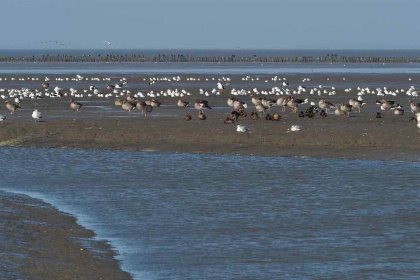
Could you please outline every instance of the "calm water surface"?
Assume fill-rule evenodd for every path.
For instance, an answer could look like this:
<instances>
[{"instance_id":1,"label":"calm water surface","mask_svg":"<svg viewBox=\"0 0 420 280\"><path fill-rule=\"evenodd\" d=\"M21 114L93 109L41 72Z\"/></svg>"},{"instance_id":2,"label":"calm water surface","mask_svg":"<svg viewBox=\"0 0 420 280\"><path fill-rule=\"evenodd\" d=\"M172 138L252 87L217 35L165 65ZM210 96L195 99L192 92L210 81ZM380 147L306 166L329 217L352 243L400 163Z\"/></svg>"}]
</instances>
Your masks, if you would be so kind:
<instances>
[{"instance_id":1,"label":"calm water surface","mask_svg":"<svg viewBox=\"0 0 420 280\"><path fill-rule=\"evenodd\" d=\"M0 148L0 189L25 193L45 200L78 217L81 224L96 231L99 237L109 240L119 253L123 268L133 274L136 279L386 279L420 279L420 273L420 192L418 176L420 169L419 163L373 162L271 157L221 156L133 152L44 149Z\"/></svg>"},{"instance_id":2,"label":"calm water surface","mask_svg":"<svg viewBox=\"0 0 420 280\"><path fill-rule=\"evenodd\" d=\"M4 75L31 74L49 75L58 74L63 75L89 74L93 75L104 74L171 74L178 75L185 74L230 75L261 74L273 75L286 74L394 74L420 74L420 63L403 63L377 64L373 63L359 64L345 64L295 63L185 63L113 63L60 63L56 62L46 63L36 63L18 62L16 63L2 63L0 66L0 74Z\"/></svg>"}]
</instances>

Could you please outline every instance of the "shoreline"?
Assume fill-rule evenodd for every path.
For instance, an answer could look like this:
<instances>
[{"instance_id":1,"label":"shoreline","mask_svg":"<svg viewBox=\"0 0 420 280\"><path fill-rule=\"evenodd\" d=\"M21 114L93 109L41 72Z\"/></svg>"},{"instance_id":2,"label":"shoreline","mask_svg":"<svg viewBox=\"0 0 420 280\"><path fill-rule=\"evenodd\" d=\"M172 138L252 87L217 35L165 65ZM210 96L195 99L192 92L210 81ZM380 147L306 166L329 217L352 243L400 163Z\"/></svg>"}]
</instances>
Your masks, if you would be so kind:
<instances>
[{"instance_id":1,"label":"shoreline","mask_svg":"<svg viewBox=\"0 0 420 280\"><path fill-rule=\"evenodd\" d=\"M0 244L1 251L5 258L5 262L0 273L2 277L53 279L115 279L128 280L133 278L130 274L121 270L119 261L115 259L116 254L106 241L93 240L95 232L85 228L78 224L76 218L69 214L60 211L52 205L41 200L25 195L0 190L0 228L5 241Z\"/></svg>"}]
</instances>

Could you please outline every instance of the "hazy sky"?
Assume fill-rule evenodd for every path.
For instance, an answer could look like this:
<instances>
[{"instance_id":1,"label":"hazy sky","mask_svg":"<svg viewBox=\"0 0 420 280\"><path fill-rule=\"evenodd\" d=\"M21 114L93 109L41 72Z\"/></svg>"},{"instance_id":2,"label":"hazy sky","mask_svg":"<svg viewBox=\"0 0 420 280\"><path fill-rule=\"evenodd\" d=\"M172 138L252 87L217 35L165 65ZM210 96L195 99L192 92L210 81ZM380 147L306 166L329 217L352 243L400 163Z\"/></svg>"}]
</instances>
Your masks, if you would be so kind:
<instances>
[{"instance_id":1,"label":"hazy sky","mask_svg":"<svg viewBox=\"0 0 420 280\"><path fill-rule=\"evenodd\" d=\"M155 48L166 49L183 48L228 49L240 47L242 49L292 49L296 48L349 49L353 48L372 49L380 48L391 49L420 49L420 0L265 0L25 0L0 0L1 15L0 20L1 33L0 48L45 48L47 44L41 42L52 40L60 43L47 43L49 48L106 48L104 40L111 40L116 48L126 48L145 49ZM72 43L61 47L61 43Z\"/></svg>"}]
</instances>

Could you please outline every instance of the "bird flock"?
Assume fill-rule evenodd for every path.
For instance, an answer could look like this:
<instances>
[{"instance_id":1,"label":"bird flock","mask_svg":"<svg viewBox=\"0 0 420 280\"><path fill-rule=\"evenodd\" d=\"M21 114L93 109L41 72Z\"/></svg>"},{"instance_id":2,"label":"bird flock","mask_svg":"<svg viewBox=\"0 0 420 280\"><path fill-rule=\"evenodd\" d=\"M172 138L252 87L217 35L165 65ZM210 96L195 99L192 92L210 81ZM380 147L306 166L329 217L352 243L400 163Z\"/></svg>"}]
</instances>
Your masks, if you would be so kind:
<instances>
[{"instance_id":1,"label":"bird flock","mask_svg":"<svg viewBox=\"0 0 420 280\"><path fill-rule=\"evenodd\" d=\"M84 77L80 74L70 77L0 77L0 83L35 83L39 86L32 88L25 87L17 88L0 88L0 98L4 100L5 107L12 115L21 108L26 100L38 100L46 98L69 98L69 108L75 112L81 112L83 104L74 99L79 98L94 98L115 99L114 104L129 113L136 109L142 115L147 118L163 104L157 99L163 98L175 100L164 105L171 105L183 108L195 108L197 112L197 119L202 121L206 120L205 110L213 109L206 97L225 97L230 111L222 123L231 124L249 118L255 121L262 119L270 121L279 121L282 117L281 113L285 113L287 108L294 114L298 114L299 117L312 119L318 114L323 119L332 114L345 117L349 117L352 112L358 114L366 103L364 99L368 97L376 97L376 103L379 111L375 114L375 118L382 118L386 116L380 111L391 112L395 115L404 115L405 111L403 105L391 100L395 97L405 96L409 98L408 105L413 116L410 120L414 121L420 129L420 103L416 102L419 90L412 86L406 89L402 88L392 90L386 87L378 87L374 88L366 87L346 88L342 91L355 97L336 103L338 90L333 86L311 84L314 79L307 77L301 78L300 83L292 87L286 78L277 76L265 79L248 75L241 77L238 85L251 84L243 88L234 87L235 81L229 77L184 77L176 76L144 77L139 79L149 86L147 90L134 92L130 86L127 78L94 77ZM213 89L200 88L196 90L181 88L168 88L164 90L155 90L156 85L184 85L190 83L212 83ZM32 118L38 123L42 117L42 113L36 108L32 113ZM240 124L236 126L236 132L250 132L249 128ZM82 89L71 87L66 88L64 83L82 83ZM289 131L300 131L303 127L299 125L292 125ZM183 118L186 122L194 119L189 111ZM280 106L280 112L271 112L273 106ZM6 116L0 114L0 122L4 123ZM268 88L264 83L273 83L277 85ZM303 105L307 105L306 110L298 111ZM197 95L201 98L191 99ZM248 115L247 110L252 110Z\"/></svg>"}]
</instances>

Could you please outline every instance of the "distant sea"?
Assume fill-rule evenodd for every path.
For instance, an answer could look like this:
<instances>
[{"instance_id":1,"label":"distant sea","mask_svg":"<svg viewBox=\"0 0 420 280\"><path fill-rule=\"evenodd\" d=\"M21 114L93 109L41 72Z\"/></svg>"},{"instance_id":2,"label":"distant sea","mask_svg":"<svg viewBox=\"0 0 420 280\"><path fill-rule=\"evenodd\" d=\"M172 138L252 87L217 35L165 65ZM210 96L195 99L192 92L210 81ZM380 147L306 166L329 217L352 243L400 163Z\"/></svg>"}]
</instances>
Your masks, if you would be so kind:
<instances>
[{"instance_id":1,"label":"distant sea","mask_svg":"<svg viewBox=\"0 0 420 280\"><path fill-rule=\"evenodd\" d=\"M0 56L11 57L39 56L48 55L70 55L77 56L88 55L93 56L114 54L112 55L143 55L147 57L152 57L160 55L180 55L198 57L207 57L211 56L218 57L222 56L225 57L233 55L237 57L250 57L254 56L263 57L291 57L308 56L315 57L331 55L354 57L420 57L420 49L412 50L319 50L313 49L285 50L280 50L268 49L264 50L258 49L210 49L206 50L184 49L101 49L46 49L33 49L29 50L21 49L8 49L0 50Z\"/></svg>"}]
</instances>

